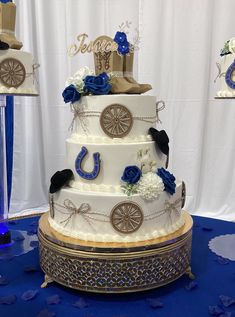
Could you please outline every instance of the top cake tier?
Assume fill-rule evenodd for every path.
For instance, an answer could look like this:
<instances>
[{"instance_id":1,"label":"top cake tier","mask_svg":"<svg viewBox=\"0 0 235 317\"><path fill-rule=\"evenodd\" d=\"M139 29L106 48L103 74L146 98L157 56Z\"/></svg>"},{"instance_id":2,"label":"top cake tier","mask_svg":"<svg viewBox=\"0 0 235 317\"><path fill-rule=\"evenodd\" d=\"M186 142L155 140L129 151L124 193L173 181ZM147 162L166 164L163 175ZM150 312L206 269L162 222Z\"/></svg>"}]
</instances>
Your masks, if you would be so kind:
<instances>
[{"instance_id":1,"label":"top cake tier","mask_svg":"<svg viewBox=\"0 0 235 317\"><path fill-rule=\"evenodd\" d=\"M81 141L98 142L112 141L112 139L116 139L116 141L140 142L152 140L148 133L149 128L155 126L157 119L157 113L156 98L152 96L136 95L127 95L121 94L118 95L85 96L78 102L72 104L71 106L74 113L73 126L73 132Z\"/></svg>"}]
</instances>

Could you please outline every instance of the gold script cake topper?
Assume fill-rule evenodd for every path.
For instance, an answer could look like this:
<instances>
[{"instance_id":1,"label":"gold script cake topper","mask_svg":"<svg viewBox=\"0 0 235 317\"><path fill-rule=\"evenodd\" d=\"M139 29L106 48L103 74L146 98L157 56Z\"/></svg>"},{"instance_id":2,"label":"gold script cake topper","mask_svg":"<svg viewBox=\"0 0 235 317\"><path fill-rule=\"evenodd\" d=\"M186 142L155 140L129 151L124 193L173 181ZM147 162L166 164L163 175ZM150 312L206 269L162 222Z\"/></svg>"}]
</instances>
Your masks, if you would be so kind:
<instances>
[{"instance_id":1,"label":"gold script cake topper","mask_svg":"<svg viewBox=\"0 0 235 317\"><path fill-rule=\"evenodd\" d=\"M101 36L100 36L93 41L89 41L88 38L88 34L84 33L80 33L76 38L76 43L73 43L68 49L68 54L70 57L74 56L79 53L96 53L101 52L101 53L113 51L117 51L118 45L111 37L105 35ZM135 31L135 34L133 38L132 44L130 44L130 52L133 52L135 50L139 49L138 44L139 46L140 39L139 35L139 31L136 27ZM129 29L132 23L128 21L127 21L120 24L119 27L120 32L124 32L127 34L129 33Z\"/></svg>"}]
</instances>

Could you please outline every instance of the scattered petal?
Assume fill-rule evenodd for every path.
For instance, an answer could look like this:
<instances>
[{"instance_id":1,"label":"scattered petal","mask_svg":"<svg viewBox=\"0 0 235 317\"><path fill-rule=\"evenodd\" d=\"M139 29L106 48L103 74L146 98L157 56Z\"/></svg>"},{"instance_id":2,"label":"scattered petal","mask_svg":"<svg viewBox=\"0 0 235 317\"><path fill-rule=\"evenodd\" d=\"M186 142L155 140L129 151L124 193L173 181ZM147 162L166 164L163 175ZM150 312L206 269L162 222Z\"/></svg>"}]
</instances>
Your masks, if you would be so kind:
<instances>
[{"instance_id":1,"label":"scattered petal","mask_svg":"<svg viewBox=\"0 0 235 317\"><path fill-rule=\"evenodd\" d=\"M38 247L39 243L38 241L31 241L30 244L31 247L36 248Z\"/></svg>"},{"instance_id":2,"label":"scattered petal","mask_svg":"<svg viewBox=\"0 0 235 317\"><path fill-rule=\"evenodd\" d=\"M24 268L24 272L29 273L37 272L38 270L39 269L35 266L25 266Z\"/></svg>"},{"instance_id":3,"label":"scattered petal","mask_svg":"<svg viewBox=\"0 0 235 317\"><path fill-rule=\"evenodd\" d=\"M53 317L57 315L53 312L51 311L46 310L48 309L43 309L45 310L40 311L38 315L35 317Z\"/></svg>"},{"instance_id":4,"label":"scattered petal","mask_svg":"<svg viewBox=\"0 0 235 317\"><path fill-rule=\"evenodd\" d=\"M219 264L224 265L229 264L230 260L219 256L216 258L216 260Z\"/></svg>"},{"instance_id":5,"label":"scattered petal","mask_svg":"<svg viewBox=\"0 0 235 317\"><path fill-rule=\"evenodd\" d=\"M13 225L17 225L18 223L18 222L14 220L10 220L9 222L8 220L8 224Z\"/></svg>"},{"instance_id":6,"label":"scattered petal","mask_svg":"<svg viewBox=\"0 0 235 317\"><path fill-rule=\"evenodd\" d=\"M47 297L46 302L48 305L52 305L59 304L61 301L61 299L59 295L55 294L56 295L53 295L49 297Z\"/></svg>"},{"instance_id":7,"label":"scattered petal","mask_svg":"<svg viewBox=\"0 0 235 317\"><path fill-rule=\"evenodd\" d=\"M13 304L15 303L17 298L16 295L7 295L9 296L0 297L0 304L9 305Z\"/></svg>"},{"instance_id":8,"label":"scattered petal","mask_svg":"<svg viewBox=\"0 0 235 317\"><path fill-rule=\"evenodd\" d=\"M31 235L29 236L36 234L37 234L37 228L32 228L27 231L27 235Z\"/></svg>"},{"instance_id":9,"label":"scattered petal","mask_svg":"<svg viewBox=\"0 0 235 317\"><path fill-rule=\"evenodd\" d=\"M230 296L220 295L219 298L223 305L223 306L228 307L235 303L235 298L229 297Z\"/></svg>"},{"instance_id":10,"label":"scattered petal","mask_svg":"<svg viewBox=\"0 0 235 317\"><path fill-rule=\"evenodd\" d=\"M189 291L190 291L198 287L198 283L196 281L192 281L188 283L185 287L186 290Z\"/></svg>"},{"instance_id":11,"label":"scattered petal","mask_svg":"<svg viewBox=\"0 0 235 317\"><path fill-rule=\"evenodd\" d=\"M202 229L204 231L213 231L213 228L207 226L203 226Z\"/></svg>"},{"instance_id":12,"label":"scattered petal","mask_svg":"<svg viewBox=\"0 0 235 317\"><path fill-rule=\"evenodd\" d=\"M38 220L36 220L32 222L28 225L33 226L38 226Z\"/></svg>"},{"instance_id":13,"label":"scattered petal","mask_svg":"<svg viewBox=\"0 0 235 317\"><path fill-rule=\"evenodd\" d=\"M82 297L74 303L71 305L77 308L84 309L82 308L87 308L89 305L87 301L83 298Z\"/></svg>"},{"instance_id":14,"label":"scattered petal","mask_svg":"<svg viewBox=\"0 0 235 317\"><path fill-rule=\"evenodd\" d=\"M149 298L145 300L148 302L148 303L150 307L155 309L156 308L162 308L164 306L162 302L161 303L160 299L156 298L157 299L153 298Z\"/></svg>"},{"instance_id":15,"label":"scattered petal","mask_svg":"<svg viewBox=\"0 0 235 317\"><path fill-rule=\"evenodd\" d=\"M25 292L24 292L21 297L22 300L27 301L34 299L38 293L38 290L29 290Z\"/></svg>"},{"instance_id":16,"label":"scattered petal","mask_svg":"<svg viewBox=\"0 0 235 317\"><path fill-rule=\"evenodd\" d=\"M12 240L16 242L25 240L25 238L23 234L19 232L18 231L17 235L12 238Z\"/></svg>"},{"instance_id":17,"label":"scattered petal","mask_svg":"<svg viewBox=\"0 0 235 317\"><path fill-rule=\"evenodd\" d=\"M3 276L0 275L0 286L3 286L9 284L9 282L7 278Z\"/></svg>"},{"instance_id":18,"label":"scattered petal","mask_svg":"<svg viewBox=\"0 0 235 317\"><path fill-rule=\"evenodd\" d=\"M219 306L209 306L209 314L213 316L219 316L224 313L224 309L223 309Z\"/></svg>"},{"instance_id":19,"label":"scattered petal","mask_svg":"<svg viewBox=\"0 0 235 317\"><path fill-rule=\"evenodd\" d=\"M224 313L219 316L222 317L231 317L235 315L231 312L224 312Z\"/></svg>"}]
</instances>

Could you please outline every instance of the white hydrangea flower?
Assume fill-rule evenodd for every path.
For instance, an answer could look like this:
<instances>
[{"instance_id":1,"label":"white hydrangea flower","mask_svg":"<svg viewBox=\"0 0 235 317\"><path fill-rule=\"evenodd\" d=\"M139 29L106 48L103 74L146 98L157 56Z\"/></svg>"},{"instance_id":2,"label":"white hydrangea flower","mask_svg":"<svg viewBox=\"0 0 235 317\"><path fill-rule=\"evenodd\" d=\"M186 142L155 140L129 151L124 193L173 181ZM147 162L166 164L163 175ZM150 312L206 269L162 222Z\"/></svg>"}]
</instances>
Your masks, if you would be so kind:
<instances>
[{"instance_id":1,"label":"white hydrangea flower","mask_svg":"<svg viewBox=\"0 0 235 317\"><path fill-rule=\"evenodd\" d=\"M160 195L164 190L164 185L162 180L157 174L152 172L148 172L148 173L142 175L142 176L137 184L137 191L143 199L150 200L158 199Z\"/></svg>"},{"instance_id":2,"label":"white hydrangea flower","mask_svg":"<svg viewBox=\"0 0 235 317\"><path fill-rule=\"evenodd\" d=\"M68 78L66 82L66 86L73 84L80 93L83 92L84 83L83 80L86 76L90 75L94 75L94 72L91 70L86 66L80 69L72 76Z\"/></svg>"}]
</instances>

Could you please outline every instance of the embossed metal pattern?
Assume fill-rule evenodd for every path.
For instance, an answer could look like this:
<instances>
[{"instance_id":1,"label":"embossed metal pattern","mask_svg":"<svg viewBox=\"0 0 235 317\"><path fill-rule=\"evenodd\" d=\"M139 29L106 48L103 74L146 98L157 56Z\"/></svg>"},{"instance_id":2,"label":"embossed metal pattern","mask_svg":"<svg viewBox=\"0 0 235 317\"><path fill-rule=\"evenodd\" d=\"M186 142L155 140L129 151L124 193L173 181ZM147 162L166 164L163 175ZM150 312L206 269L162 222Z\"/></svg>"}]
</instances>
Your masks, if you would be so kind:
<instances>
[{"instance_id":1,"label":"embossed metal pattern","mask_svg":"<svg viewBox=\"0 0 235 317\"><path fill-rule=\"evenodd\" d=\"M185 182L182 182L182 199L181 208L183 208L185 204L186 196L186 187Z\"/></svg>"},{"instance_id":2,"label":"embossed metal pattern","mask_svg":"<svg viewBox=\"0 0 235 317\"><path fill-rule=\"evenodd\" d=\"M100 124L105 134L113 138L121 138L127 135L130 131L132 127L133 123L133 118L131 113L128 109L128 108L120 104L112 104L108 106L102 111L100 118Z\"/></svg>"},{"instance_id":3,"label":"embossed metal pattern","mask_svg":"<svg viewBox=\"0 0 235 317\"><path fill-rule=\"evenodd\" d=\"M137 231L139 229L143 222L144 217L143 213L141 209L137 204L130 201L125 201L127 202L122 202L118 204L113 208L111 212L110 219L111 223L115 230L119 231L119 232L127 234L130 233Z\"/></svg>"},{"instance_id":4,"label":"embossed metal pattern","mask_svg":"<svg viewBox=\"0 0 235 317\"><path fill-rule=\"evenodd\" d=\"M131 252L127 254L98 253L92 252L76 251L63 247L59 247L45 239L42 234L39 234L40 265L46 275L56 282L72 288L86 291L99 292L108 292L113 293L139 291L159 287L175 280L185 273L190 265L191 249L191 229L187 236L177 243L173 243L169 246L155 249L156 250L137 252Z\"/></svg>"},{"instance_id":5,"label":"embossed metal pattern","mask_svg":"<svg viewBox=\"0 0 235 317\"><path fill-rule=\"evenodd\" d=\"M16 88L20 86L24 81L26 76L26 73L24 65L18 60L13 58L7 58L0 62L0 80L4 86L8 87L12 87Z\"/></svg>"}]
</instances>

